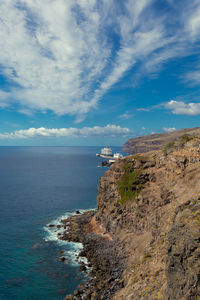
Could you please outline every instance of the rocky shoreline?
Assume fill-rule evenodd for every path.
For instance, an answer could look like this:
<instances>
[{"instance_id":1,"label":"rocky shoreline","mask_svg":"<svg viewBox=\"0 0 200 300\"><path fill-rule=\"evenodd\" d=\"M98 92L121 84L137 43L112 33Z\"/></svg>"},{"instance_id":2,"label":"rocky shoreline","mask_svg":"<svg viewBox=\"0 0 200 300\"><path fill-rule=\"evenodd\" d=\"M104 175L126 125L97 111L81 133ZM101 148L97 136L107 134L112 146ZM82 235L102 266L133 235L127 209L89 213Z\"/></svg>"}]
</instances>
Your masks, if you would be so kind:
<instances>
[{"instance_id":1,"label":"rocky shoreline","mask_svg":"<svg viewBox=\"0 0 200 300\"><path fill-rule=\"evenodd\" d=\"M91 300L100 299L110 299L117 291L123 287L123 282L121 279L123 271L126 265L126 255L120 255L121 251L123 247L118 240L113 237L112 239L108 238L105 232L101 232L101 225L97 223L95 227L91 220L94 220L96 211L89 211L82 214L77 214L66 219L60 220L64 228L67 227L63 234L59 236L59 239L68 241L69 242L77 242L83 244L83 250L79 253L79 257L87 257L87 264L81 261L80 264L80 271L84 272L88 272L88 278L85 283L80 284L77 290L74 291L74 295L66 295L65 300L93 299Z\"/></svg>"},{"instance_id":2,"label":"rocky shoreline","mask_svg":"<svg viewBox=\"0 0 200 300\"><path fill-rule=\"evenodd\" d=\"M97 210L80 213L60 221L61 230L58 234L59 239L83 244L83 250L79 253L79 257L87 257L87 264L83 263L84 259L80 260L80 270L87 273L88 280L79 286L72 295L67 295L64 300L92 299L119 300L143 300L147 299L168 300L184 299L189 300L198 299L200 292L199 278L200 262L200 184L200 138L191 138L184 135L180 140L166 145L163 151L153 152L128 157L115 162L99 181L97 200Z\"/></svg>"}]
</instances>

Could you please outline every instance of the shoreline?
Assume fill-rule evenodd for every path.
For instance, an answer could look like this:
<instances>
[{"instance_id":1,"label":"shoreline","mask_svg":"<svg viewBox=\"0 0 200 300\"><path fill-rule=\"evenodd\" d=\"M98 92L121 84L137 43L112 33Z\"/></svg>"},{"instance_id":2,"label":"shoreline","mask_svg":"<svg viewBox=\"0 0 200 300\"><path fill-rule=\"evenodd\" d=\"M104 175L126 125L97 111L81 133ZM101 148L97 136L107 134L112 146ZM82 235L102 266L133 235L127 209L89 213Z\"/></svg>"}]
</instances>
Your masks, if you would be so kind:
<instances>
[{"instance_id":1,"label":"shoreline","mask_svg":"<svg viewBox=\"0 0 200 300\"><path fill-rule=\"evenodd\" d=\"M110 299L119 289L123 287L123 282L121 278L126 265L126 255L121 255L122 246L116 237L107 233L103 225L96 218L96 210L90 210L85 212L76 214L60 220L63 225L64 230L63 233L59 233L58 238L60 240L82 244L83 248L77 256L83 260L78 260L79 268L80 272L87 274L87 280L79 285L72 295L66 295L65 300L76 300L83 299L87 300L91 299L95 300L102 299ZM65 258L61 256L60 258L64 263ZM87 262L84 262L85 258Z\"/></svg>"}]
</instances>

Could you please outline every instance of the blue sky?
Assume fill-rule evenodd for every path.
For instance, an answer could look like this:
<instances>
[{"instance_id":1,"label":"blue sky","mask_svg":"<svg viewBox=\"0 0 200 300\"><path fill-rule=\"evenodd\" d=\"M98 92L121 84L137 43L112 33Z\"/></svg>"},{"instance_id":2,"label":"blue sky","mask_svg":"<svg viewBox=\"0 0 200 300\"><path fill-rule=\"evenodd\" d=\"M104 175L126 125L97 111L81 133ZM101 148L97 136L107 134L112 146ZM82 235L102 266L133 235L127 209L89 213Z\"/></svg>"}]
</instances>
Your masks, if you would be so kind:
<instances>
[{"instance_id":1,"label":"blue sky","mask_svg":"<svg viewBox=\"0 0 200 300\"><path fill-rule=\"evenodd\" d=\"M200 126L200 54L200 1L150 0L42 0L1 0L0 15L0 145L121 145L131 137L158 132L165 132L181 128Z\"/></svg>"}]
</instances>

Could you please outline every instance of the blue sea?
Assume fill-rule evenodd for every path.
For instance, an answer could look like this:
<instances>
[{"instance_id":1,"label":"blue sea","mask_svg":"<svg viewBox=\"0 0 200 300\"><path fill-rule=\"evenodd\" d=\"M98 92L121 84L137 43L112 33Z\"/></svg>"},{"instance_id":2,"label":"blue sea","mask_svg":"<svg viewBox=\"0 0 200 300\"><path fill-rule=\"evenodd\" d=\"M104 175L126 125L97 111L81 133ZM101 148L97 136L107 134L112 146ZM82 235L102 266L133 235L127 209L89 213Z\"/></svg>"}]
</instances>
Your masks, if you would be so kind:
<instances>
[{"instance_id":1,"label":"blue sea","mask_svg":"<svg viewBox=\"0 0 200 300\"><path fill-rule=\"evenodd\" d=\"M101 160L94 155L101 150L96 147L0 147L0 300L43 300L50 299L59 300L64 298L66 294L72 293L75 288L84 280L86 275L80 273L76 257L82 245L58 240L54 229L49 229L48 224L58 224L60 219L74 213L75 210L85 210L96 208L96 200L98 183L99 179L108 168L97 167ZM66 263L58 261L59 251L63 251L66 258ZM120 151L120 148L113 147L113 151Z\"/></svg>"}]
</instances>

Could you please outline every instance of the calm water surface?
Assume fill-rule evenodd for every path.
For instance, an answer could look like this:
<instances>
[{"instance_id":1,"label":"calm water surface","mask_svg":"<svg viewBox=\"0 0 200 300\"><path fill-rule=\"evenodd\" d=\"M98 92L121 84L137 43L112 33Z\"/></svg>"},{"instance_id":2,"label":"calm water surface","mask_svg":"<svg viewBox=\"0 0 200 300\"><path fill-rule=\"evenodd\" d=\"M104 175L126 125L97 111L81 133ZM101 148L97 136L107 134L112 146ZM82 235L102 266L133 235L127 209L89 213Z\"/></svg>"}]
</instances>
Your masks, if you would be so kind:
<instances>
[{"instance_id":1,"label":"calm water surface","mask_svg":"<svg viewBox=\"0 0 200 300\"><path fill-rule=\"evenodd\" d=\"M0 254L0 300L29 300L63 299L65 295L73 291L84 277L78 270L78 266L75 260L77 251L80 250L80 245L66 242L59 242L54 231L48 229L48 224L57 222L62 216L66 216L78 209L90 209L96 207L96 200L98 180L107 169L96 167L101 160L94 155L101 150L95 147L0 147ZM61 249L70 263L66 264L58 261L58 253ZM115 152L121 149L112 147Z\"/></svg>"}]
</instances>

